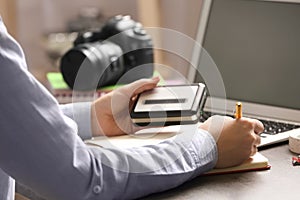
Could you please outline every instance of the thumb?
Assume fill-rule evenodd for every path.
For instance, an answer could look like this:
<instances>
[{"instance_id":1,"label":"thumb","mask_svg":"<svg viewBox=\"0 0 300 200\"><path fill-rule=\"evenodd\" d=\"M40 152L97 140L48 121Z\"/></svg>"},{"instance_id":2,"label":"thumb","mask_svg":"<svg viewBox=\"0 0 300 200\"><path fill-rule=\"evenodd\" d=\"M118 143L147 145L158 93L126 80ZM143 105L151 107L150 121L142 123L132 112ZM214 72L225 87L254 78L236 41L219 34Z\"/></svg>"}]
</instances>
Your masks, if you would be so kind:
<instances>
[{"instance_id":1,"label":"thumb","mask_svg":"<svg viewBox=\"0 0 300 200\"><path fill-rule=\"evenodd\" d=\"M112 108L112 112L117 113L122 110L126 108L130 107L131 98L142 92L148 90L152 89L158 85L159 79L158 77L155 77L151 79L141 79L127 85L121 87L115 90L110 94L111 96L111 100Z\"/></svg>"},{"instance_id":2,"label":"thumb","mask_svg":"<svg viewBox=\"0 0 300 200\"><path fill-rule=\"evenodd\" d=\"M141 79L131 83L119 89L123 90L119 92L121 92L124 94L125 94L130 97L136 96L136 95L141 93L147 90L151 90L151 89L155 88L160 80L160 78L158 77L154 77L150 79Z\"/></svg>"}]
</instances>

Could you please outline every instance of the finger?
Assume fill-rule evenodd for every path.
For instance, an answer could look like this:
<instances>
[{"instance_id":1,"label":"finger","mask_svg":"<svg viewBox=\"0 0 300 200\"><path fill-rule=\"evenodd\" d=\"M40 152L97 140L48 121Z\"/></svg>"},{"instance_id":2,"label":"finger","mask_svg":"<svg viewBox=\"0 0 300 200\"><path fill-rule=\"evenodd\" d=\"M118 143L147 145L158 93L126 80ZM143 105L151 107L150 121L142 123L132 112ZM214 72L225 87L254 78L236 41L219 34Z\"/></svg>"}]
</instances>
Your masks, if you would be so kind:
<instances>
[{"instance_id":1,"label":"finger","mask_svg":"<svg viewBox=\"0 0 300 200\"><path fill-rule=\"evenodd\" d=\"M251 151L251 155L249 156L251 156L255 155L258 151L257 146L255 145L253 145Z\"/></svg>"},{"instance_id":2,"label":"finger","mask_svg":"<svg viewBox=\"0 0 300 200\"><path fill-rule=\"evenodd\" d=\"M130 88L132 90L137 90L139 88L145 87L149 87L149 85L156 85L159 81L160 80L159 77L154 77L150 79L141 79L131 83L127 85L129 89Z\"/></svg>"},{"instance_id":3,"label":"finger","mask_svg":"<svg viewBox=\"0 0 300 200\"><path fill-rule=\"evenodd\" d=\"M258 134L254 133L254 135L255 139L253 144L257 146L261 143L261 138Z\"/></svg>"},{"instance_id":4,"label":"finger","mask_svg":"<svg viewBox=\"0 0 300 200\"><path fill-rule=\"evenodd\" d=\"M129 110L131 111L133 109L135 101L137 100L137 95L136 95L132 97L129 102Z\"/></svg>"},{"instance_id":5,"label":"finger","mask_svg":"<svg viewBox=\"0 0 300 200\"><path fill-rule=\"evenodd\" d=\"M251 127L254 131L255 133L259 135L259 134L263 132L264 128L264 127L263 123L256 119L243 117L244 118L239 119L241 120L243 119L246 123L247 121L251 123Z\"/></svg>"},{"instance_id":6,"label":"finger","mask_svg":"<svg viewBox=\"0 0 300 200\"><path fill-rule=\"evenodd\" d=\"M129 96L134 96L144 91L152 89L157 86L158 83L160 79L158 78L160 77L155 77L151 79L141 79L131 83L125 86L120 88L120 90Z\"/></svg>"},{"instance_id":7,"label":"finger","mask_svg":"<svg viewBox=\"0 0 300 200\"><path fill-rule=\"evenodd\" d=\"M132 98L134 98L139 93L146 90L152 89L157 86L157 85L159 81L159 77L155 77L151 79L141 79L124 86L119 88L111 93L111 98L112 98L111 102L114 102L113 111L116 113L125 108L125 106L128 106L129 110L131 110L134 102Z\"/></svg>"},{"instance_id":8,"label":"finger","mask_svg":"<svg viewBox=\"0 0 300 200\"><path fill-rule=\"evenodd\" d=\"M156 87L159 81L159 79L160 78L156 77L152 79L148 79L144 82L142 82L143 81L145 80L141 80L141 82L140 84L139 87L138 87L133 91L133 95L137 95L147 90L148 90L152 89Z\"/></svg>"},{"instance_id":9,"label":"finger","mask_svg":"<svg viewBox=\"0 0 300 200\"><path fill-rule=\"evenodd\" d=\"M254 119L254 124L255 124L254 128L254 132L257 134L261 134L264 130L264 126L263 123L258 120Z\"/></svg>"}]
</instances>

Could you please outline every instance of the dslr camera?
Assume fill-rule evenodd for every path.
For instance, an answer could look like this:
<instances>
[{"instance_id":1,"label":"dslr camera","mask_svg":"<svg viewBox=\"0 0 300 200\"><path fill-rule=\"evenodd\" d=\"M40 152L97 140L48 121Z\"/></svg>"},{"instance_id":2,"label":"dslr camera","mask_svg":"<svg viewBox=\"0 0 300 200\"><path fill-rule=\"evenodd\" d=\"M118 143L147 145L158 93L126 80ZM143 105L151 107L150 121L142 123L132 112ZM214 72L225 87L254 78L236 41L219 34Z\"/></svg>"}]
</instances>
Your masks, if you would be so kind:
<instances>
[{"instance_id":1,"label":"dslr camera","mask_svg":"<svg viewBox=\"0 0 300 200\"><path fill-rule=\"evenodd\" d=\"M139 79L153 77L154 64L153 44L151 36L147 33L140 23L136 22L129 17L131 16L124 16L118 15L108 20L99 30L80 33L74 42L74 46L62 56L60 63L60 69L64 79L70 88L77 90L93 90L103 86L129 83Z\"/></svg>"}]
</instances>

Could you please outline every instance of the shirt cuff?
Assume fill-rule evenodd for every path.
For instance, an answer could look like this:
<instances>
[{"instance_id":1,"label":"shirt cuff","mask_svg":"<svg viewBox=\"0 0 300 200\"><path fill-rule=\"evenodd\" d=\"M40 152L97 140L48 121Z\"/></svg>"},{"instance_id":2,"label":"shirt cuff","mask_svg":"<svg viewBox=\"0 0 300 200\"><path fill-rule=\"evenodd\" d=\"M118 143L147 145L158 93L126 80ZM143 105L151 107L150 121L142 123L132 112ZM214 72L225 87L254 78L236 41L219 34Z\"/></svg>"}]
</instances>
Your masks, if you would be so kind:
<instances>
[{"instance_id":1,"label":"shirt cuff","mask_svg":"<svg viewBox=\"0 0 300 200\"><path fill-rule=\"evenodd\" d=\"M91 102L78 102L80 103L76 103L60 105L60 107L63 113L68 117L72 119L77 123L78 127L78 135L84 140L92 138L91 121Z\"/></svg>"},{"instance_id":2,"label":"shirt cuff","mask_svg":"<svg viewBox=\"0 0 300 200\"><path fill-rule=\"evenodd\" d=\"M198 129L198 133L197 134L198 136L193 138L193 145L191 145L189 149L191 154L193 157L196 165L198 169L195 175L201 174L214 168L217 162L218 158L217 144L216 143L212 135L208 132L204 130L200 129Z\"/></svg>"}]
</instances>

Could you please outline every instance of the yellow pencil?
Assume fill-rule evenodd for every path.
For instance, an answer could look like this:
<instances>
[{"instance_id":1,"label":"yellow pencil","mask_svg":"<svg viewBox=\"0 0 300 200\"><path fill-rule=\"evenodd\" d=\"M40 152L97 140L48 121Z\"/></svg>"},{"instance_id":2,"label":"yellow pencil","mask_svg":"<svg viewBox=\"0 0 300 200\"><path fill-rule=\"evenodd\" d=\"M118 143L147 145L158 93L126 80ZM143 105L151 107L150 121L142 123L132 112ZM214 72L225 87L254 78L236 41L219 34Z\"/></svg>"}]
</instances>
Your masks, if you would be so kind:
<instances>
[{"instance_id":1,"label":"yellow pencil","mask_svg":"<svg viewBox=\"0 0 300 200\"><path fill-rule=\"evenodd\" d=\"M238 119L242 117L242 103L241 102L237 102L236 105L235 114L235 118Z\"/></svg>"}]
</instances>

